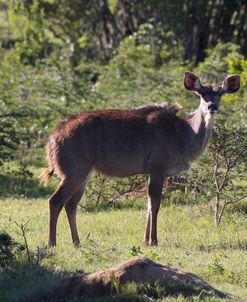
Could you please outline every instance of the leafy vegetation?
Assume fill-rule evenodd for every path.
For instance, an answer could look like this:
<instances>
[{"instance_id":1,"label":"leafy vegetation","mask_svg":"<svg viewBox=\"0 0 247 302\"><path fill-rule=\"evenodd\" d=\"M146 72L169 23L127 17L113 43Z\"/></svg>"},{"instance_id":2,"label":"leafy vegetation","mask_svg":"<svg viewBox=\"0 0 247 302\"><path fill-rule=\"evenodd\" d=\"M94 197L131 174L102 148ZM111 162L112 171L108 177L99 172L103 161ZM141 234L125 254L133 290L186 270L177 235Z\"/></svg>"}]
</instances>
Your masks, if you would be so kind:
<instances>
[{"instance_id":1,"label":"leafy vegetation","mask_svg":"<svg viewBox=\"0 0 247 302\"><path fill-rule=\"evenodd\" d=\"M0 301L18 301L44 299L54 285L63 277L76 270L91 271L107 267L132 255L144 255L158 261L190 270L201 275L217 287L243 297L247 295L243 277L247 266L244 256L246 252L246 168L247 86L246 27L247 5L245 1L180 1L98 0L94 1L68 0L24 0L1 0L0 8L0 194L2 209L0 216ZM192 111L198 106L198 100L184 90L182 78L185 70L193 70L202 77L202 81L220 83L227 74L239 74L241 78L241 88L238 93L224 96L209 148L187 173L173 179L173 185L163 189L164 205L159 218L160 246L153 249L145 248L140 241L144 227L145 211L145 190L146 176L136 176L126 179L110 179L96 173L91 177L84 197L80 204L80 224L82 247L77 250L70 246L67 226L62 216L59 226L59 238L60 246L52 251L48 251L43 243L47 241L47 212L45 202L57 183L56 178L45 188L40 185L38 178L46 164L44 150L46 139L60 121L74 112L110 108L131 108L153 103L166 105L178 102L185 108L180 112ZM105 301L145 301L152 298L168 301L189 301L182 297L172 297L164 298L158 289L150 289L150 296L145 298L146 293L139 294L135 285L131 285L121 297L105 298ZM214 220L220 227L215 227Z\"/></svg>"}]
</instances>

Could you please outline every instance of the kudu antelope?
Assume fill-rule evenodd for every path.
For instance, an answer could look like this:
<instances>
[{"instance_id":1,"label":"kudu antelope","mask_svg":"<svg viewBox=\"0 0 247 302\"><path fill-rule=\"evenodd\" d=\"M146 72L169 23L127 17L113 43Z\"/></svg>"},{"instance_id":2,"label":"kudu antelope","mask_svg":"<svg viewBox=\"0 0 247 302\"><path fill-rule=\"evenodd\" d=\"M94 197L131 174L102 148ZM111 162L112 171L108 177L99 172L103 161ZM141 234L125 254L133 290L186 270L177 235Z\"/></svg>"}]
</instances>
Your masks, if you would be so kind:
<instances>
[{"instance_id":1,"label":"kudu antelope","mask_svg":"<svg viewBox=\"0 0 247 302\"><path fill-rule=\"evenodd\" d=\"M177 116L178 106L165 107L157 106L151 106L129 110L108 110L80 113L70 117L60 125L50 137L47 146L47 155L49 166L44 173L43 180L47 182L55 170L61 181L56 190L49 200L50 217L49 222L49 246L56 246L56 229L58 216L64 206L67 214L74 246L79 244L79 239L76 222L76 208L85 188L87 180L92 169L99 171L109 176L124 177L136 174L149 174L148 189L147 223L144 238L146 245L157 245L157 216L159 209L163 183L166 178L177 174L189 168L191 162L195 160L203 151L211 134L214 116L219 108L221 96L226 93L232 93L238 90L240 85L240 79L238 75L229 76L223 82L222 86L202 85L198 76L191 72L186 72L184 76L184 85L186 89L195 93L200 97L200 104L196 111L188 115L183 116Z\"/></svg>"}]
</instances>

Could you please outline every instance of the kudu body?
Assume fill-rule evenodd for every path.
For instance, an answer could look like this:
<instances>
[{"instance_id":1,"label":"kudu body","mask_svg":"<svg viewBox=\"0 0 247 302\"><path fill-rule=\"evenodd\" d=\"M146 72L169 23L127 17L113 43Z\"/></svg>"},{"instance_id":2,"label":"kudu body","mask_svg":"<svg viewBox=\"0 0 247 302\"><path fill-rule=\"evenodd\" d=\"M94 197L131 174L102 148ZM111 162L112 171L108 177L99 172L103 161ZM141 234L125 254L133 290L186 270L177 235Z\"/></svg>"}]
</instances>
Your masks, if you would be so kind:
<instances>
[{"instance_id":1,"label":"kudu body","mask_svg":"<svg viewBox=\"0 0 247 302\"><path fill-rule=\"evenodd\" d=\"M235 92L239 87L239 76L230 76L225 79L222 86L201 85L200 80L194 73L186 72L184 79L185 88L196 93L200 96L200 104L197 110L193 113L183 117L177 116L178 106L164 107L153 106L130 110L107 110L81 113L73 116L61 124L50 137L47 146L47 156L49 165L44 174L43 181L49 180L54 171L60 177L61 181L56 190L49 200L50 219L49 224L49 246L56 246L56 227L59 214L64 205L68 217L73 243L78 246L79 240L76 223L76 209L84 191L87 180L92 169L99 171L110 176L123 177L141 173L149 175L148 188L148 198L147 221L144 240L147 245L157 245L157 219L164 180L170 176L176 175L189 168L191 162L197 158L203 151L211 134L214 116L219 107L220 98L222 94Z\"/></svg>"}]
</instances>

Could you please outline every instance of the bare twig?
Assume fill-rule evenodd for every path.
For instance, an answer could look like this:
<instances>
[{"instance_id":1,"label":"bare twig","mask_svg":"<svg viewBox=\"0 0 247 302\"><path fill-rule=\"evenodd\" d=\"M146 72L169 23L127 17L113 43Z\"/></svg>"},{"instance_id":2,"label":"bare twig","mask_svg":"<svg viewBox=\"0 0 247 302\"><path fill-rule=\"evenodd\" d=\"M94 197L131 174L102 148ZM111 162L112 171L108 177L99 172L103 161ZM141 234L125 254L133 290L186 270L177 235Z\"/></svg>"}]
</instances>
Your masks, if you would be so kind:
<instances>
[{"instance_id":1,"label":"bare twig","mask_svg":"<svg viewBox=\"0 0 247 302\"><path fill-rule=\"evenodd\" d=\"M246 198L247 198L247 195L244 196L239 198L237 198L237 199L225 202L224 205L223 205L221 210L218 216L218 224L220 224L223 214L227 205L236 203Z\"/></svg>"},{"instance_id":2,"label":"bare twig","mask_svg":"<svg viewBox=\"0 0 247 302\"><path fill-rule=\"evenodd\" d=\"M22 237L23 237L24 241L25 248L27 253L28 261L30 264L31 262L31 256L30 251L29 249L26 235L29 230L27 226L30 220L27 221L27 222L23 224L24 223L18 224L16 221L15 224L19 227L20 231L21 232L15 232Z\"/></svg>"}]
</instances>

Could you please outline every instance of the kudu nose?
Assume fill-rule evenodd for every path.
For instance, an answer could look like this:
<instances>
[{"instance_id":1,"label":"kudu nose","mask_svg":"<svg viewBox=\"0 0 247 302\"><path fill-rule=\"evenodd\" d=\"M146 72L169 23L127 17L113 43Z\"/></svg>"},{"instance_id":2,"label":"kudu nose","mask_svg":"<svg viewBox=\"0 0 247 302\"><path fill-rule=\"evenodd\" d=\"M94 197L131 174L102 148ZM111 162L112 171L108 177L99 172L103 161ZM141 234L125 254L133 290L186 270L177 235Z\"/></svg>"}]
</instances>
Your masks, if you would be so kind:
<instances>
[{"instance_id":1,"label":"kudu nose","mask_svg":"<svg viewBox=\"0 0 247 302\"><path fill-rule=\"evenodd\" d=\"M211 102L208 106L209 111L212 115L213 114L217 113L218 109L216 105L212 103Z\"/></svg>"}]
</instances>

